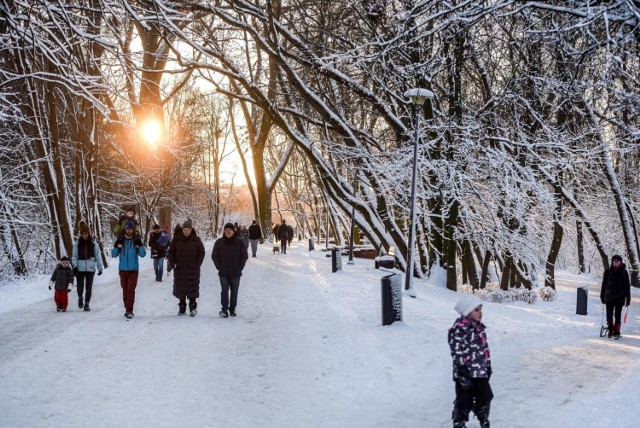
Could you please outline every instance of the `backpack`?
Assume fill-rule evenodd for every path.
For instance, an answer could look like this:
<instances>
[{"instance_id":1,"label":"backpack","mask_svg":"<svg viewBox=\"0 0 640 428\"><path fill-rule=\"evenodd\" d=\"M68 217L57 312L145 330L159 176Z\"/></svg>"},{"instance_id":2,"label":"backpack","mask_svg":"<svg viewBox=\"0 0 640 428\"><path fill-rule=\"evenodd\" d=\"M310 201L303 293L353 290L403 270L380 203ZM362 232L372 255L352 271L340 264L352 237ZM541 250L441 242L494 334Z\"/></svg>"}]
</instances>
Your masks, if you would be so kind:
<instances>
[{"instance_id":1,"label":"backpack","mask_svg":"<svg viewBox=\"0 0 640 428\"><path fill-rule=\"evenodd\" d=\"M167 233L163 231L158 238L156 242L161 248L165 248L168 244L170 239L168 234Z\"/></svg>"}]
</instances>

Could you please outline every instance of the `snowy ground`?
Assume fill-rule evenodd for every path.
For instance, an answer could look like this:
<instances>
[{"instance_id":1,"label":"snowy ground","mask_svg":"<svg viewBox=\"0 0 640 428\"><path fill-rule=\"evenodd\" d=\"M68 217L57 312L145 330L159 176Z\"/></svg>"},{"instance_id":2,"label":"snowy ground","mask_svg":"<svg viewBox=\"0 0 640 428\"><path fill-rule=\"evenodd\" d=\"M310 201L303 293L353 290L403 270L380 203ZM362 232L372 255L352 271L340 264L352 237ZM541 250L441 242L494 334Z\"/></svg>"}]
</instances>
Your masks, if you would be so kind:
<instances>
[{"instance_id":1,"label":"snowy ground","mask_svg":"<svg viewBox=\"0 0 640 428\"><path fill-rule=\"evenodd\" d=\"M95 282L91 313L78 310L75 288L70 295L70 312L58 314L45 276L39 281L0 286L0 427L176 427L449 427L454 395L446 333L455 318L456 293L418 280L416 299L404 297L404 321L382 328L379 279L383 273L374 269L372 260L358 260L332 275L329 260L321 250L309 253L301 243L284 255L272 255L268 246L260 246L257 260L250 258L241 283L237 318L219 319L219 284L210 256L211 243L207 243L198 316L177 317L177 301L171 294L171 279L156 283L149 258L143 260L133 320L125 321L115 260ZM557 302L485 304L484 319L492 352L494 373L491 382L495 394L491 414L492 427L637 427L640 345L638 290L633 289L634 298L621 342L598 337L601 313L596 287L598 278L563 275ZM576 286L591 283L588 317L575 315ZM467 426L479 427L474 418Z\"/></svg>"}]
</instances>

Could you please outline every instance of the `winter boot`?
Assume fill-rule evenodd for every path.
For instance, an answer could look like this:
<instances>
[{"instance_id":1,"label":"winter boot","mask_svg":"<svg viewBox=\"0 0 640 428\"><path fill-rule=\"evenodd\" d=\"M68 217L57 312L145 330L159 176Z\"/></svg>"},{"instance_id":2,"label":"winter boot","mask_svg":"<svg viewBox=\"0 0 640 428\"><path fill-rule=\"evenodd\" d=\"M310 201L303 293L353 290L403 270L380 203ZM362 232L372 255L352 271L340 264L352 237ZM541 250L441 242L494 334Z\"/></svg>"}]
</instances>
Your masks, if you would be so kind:
<instances>
[{"instance_id":1,"label":"winter boot","mask_svg":"<svg viewBox=\"0 0 640 428\"><path fill-rule=\"evenodd\" d=\"M232 317L236 317L236 314L235 309L230 309L229 311L229 315Z\"/></svg>"},{"instance_id":2,"label":"winter boot","mask_svg":"<svg viewBox=\"0 0 640 428\"><path fill-rule=\"evenodd\" d=\"M480 419L479 417L480 427L483 428L490 428L490 423L488 418Z\"/></svg>"},{"instance_id":3,"label":"winter boot","mask_svg":"<svg viewBox=\"0 0 640 428\"><path fill-rule=\"evenodd\" d=\"M84 307L84 311L88 312L89 310L90 312L89 302L85 302Z\"/></svg>"},{"instance_id":4,"label":"winter boot","mask_svg":"<svg viewBox=\"0 0 640 428\"><path fill-rule=\"evenodd\" d=\"M58 313L59 312L60 312L62 308L59 306L58 305L56 309Z\"/></svg>"},{"instance_id":5,"label":"winter boot","mask_svg":"<svg viewBox=\"0 0 640 428\"><path fill-rule=\"evenodd\" d=\"M181 316L186 314L186 301L184 300L180 300L179 305L179 310L178 315Z\"/></svg>"},{"instance_id":6,"label":"winter boot","mask_svg":"<svg viewBox=\"0 0 640 428\"><path fill-rule=\"evenodd\" d=\"M197 303L195 299L189 301L189 307L190 313L189 315L193 317L194 316L197 314Z\"/></svg>"},{"instance_id":7,"label":"winter boot","mask_svg":"<svg viewBox=\"0 0 640 428\"><path fill-rule=\"evenodd\" d=\"M453 428L466 428L466 424L465 421L453 421Z\"/></svg>"},{"instance_id":8,"label":"winter boot","mask_svg":"<svg viewBox=\"0 0 640 428\"><path fill-rule=\"evenodd\" d=\"M219 313L220 317L225 318L226 318L230 315L229 314L227 309L222 309Z\"/></svg>"},{"instance_id":9,"label":"winter boot","mask_svg":"<svg viewBox=\"0 0 640 428\"><path fill-rule=\"evenodd\" d=\"M84 305L82 296L81 298L80 296L78 300L78 305L79 309L83 309Z\"/></svg>"},{"instance_id":10,"label":"winter boot","mask_svg":"<svg viewBox=\"0 0 640 428\"><path fill-rule=\"evenodd\" d=\"M621 337L620 332L620 323L616 323L615 326L613 334L613 336L615 339L619 339Z\"/></svg>"},{"instance_id":11,"label":"winter boot","mask_svg":"<svg viewBox=\"0 0 640 428\"><path fill-rule=\"evenodd\" d=\"M607 332L608 330L607 336L608 338L612 338L613 336L613 325L612 323L608 323Z\"/></svg>"}]
</instances>

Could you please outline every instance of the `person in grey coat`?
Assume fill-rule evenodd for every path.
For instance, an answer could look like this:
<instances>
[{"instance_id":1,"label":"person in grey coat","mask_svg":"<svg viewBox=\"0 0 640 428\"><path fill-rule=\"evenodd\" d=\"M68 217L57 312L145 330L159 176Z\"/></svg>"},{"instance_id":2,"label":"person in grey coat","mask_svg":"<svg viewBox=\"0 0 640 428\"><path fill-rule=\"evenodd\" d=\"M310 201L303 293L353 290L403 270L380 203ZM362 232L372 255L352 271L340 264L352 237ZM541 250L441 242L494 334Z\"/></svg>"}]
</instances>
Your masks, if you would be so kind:
<instances>
[{"instance_id":1,"label":"person in grey coat","mask_svg":"<svg viewBox=\"0 0 640 428\"><path fill-rule=\"evenodd\" d=\"M191 221L188 220L184 222L180 231L176 231L170 245L168 255L168 271L174 270L173 295L179 299L179 310L178 315L185 315L186 311L186 300L189 299L189 304L190 316L195 316L197 313L197 299L199 296L201 266L205 256L205 249L201 239L197 235Z\"/></svg>"}]
</instances>

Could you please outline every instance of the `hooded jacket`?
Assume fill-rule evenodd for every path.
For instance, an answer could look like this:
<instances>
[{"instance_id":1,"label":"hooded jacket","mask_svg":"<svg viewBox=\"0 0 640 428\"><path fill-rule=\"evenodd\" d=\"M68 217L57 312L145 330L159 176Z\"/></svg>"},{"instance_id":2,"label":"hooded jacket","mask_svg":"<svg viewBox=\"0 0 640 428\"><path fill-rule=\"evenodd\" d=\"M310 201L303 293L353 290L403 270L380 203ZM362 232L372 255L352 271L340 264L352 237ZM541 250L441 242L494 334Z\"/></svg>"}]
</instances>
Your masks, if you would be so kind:
<instances>
[{"instance_id":1,"label":"hooded jacket","mask_svg":"<svg viewBox=\"0 0 640 428\"><path fill-rule=\"evenodd\" d=\"M628 272L624 263L621 263L619 268L614 268L613 265L606 269L603 275L600 298L602 303L618 305L629 305L631 300L630 291L630 282Z\"/></svg>"},{"instance_id":2,"label":"hooded jacket","mask_svg":"<svg viewBox=\"0 0 640 428\"><path fill-rule=\"evenodd\" d=\"M103 265L98 244L90 237L86 239L79 237L73 244L71 264L73 268L77 268L79 272L96 272L96 267L98 271L103 271Z\"/></svg>"},{"instance_id":3,"label":"hooded jacket","mask_svg":"<svg viewBox=\"0 0 640 428\"><path fill-rule=\"evenodd\" d=\"M116 245L112 249L112 257L119 257L119 270L126 271L130 271L139 270L139 266L138 257L146 257L146 251L138 235L133 235L129 237L125 235L123 241L123 247L119 249ZM138 248L135 248L137 243Z\"/></svg>"},{"instance_id":4,"label":"hooded jacket","mask_svg":"<svg viewBox=\"0 0 640 428\"><path fill-rule=\"evenodd\" d=\"M168 253L168 262L169 266L174 272L173 295L181 300L197 298L199 297L200 276L201 268L205 255L205 249L201 239L197 234L195 229L191 229L190 235L187 238L182 231L175 233L170 245Z\"/></svg>"}]
</instances>

